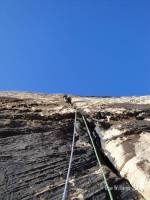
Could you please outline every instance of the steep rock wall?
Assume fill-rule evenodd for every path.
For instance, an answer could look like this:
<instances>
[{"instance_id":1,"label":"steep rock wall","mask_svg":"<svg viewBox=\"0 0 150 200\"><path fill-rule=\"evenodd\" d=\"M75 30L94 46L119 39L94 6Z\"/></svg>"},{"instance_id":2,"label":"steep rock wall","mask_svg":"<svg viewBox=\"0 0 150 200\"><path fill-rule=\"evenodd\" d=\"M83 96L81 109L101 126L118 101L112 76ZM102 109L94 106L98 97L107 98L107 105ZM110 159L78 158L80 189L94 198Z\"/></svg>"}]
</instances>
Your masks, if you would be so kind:
<instances>
[{"instance_id":1,"label":"steep rock wall","mask_svg":"<svg viewBox=\"0 0 150 200\"><path fill-rule=\"evenodd\" d=\"M63 102L63 95L31 94L33 93L1 92L0 95L0 200L27 200L32 199L57 200L61 199L64 187L64 183L68 167L72 138L74 118L74 108ZM114 199L143 199L139 192L146 196L147 192L146 186L140 186L138 180L132 181L131 175L136 168L130 170L130 166L125 168L124 167L130 160L123 157L127 154L121 153L123 161L120 165L119 153L115 153L117 147L122 145L122 143L116 143L116 146L110 147L118 139L123 137L121 135L123 130L129 130L125 132L128 136L139 135L139 130L148 135L149 127L148 121L149 113L148 97L142 97L146 99L142 101L142 111L133 107L140 103L131 102L130 108L125 108L125 113L120 113L122 109L122 104L129 103L130 97L126 98L122 103L122 98L118 98L117 104L115 98L76 97L72 97L73 106L82 109L86 117L93 120L96 125L97 132L101 133L102 145L106 154L123 176L127 178L130 182L115 173L111 166L104 158L103 163L103 167L113 194ZM107 191L104 184L101 172L99 168L84 126L80 115L78 118L78 129L79 135L76 140L74 155L69 185L68 199L109 199ZM143 172L145 179L142 179L147 182L147 176L149 176L149 165L145 161L143 166L142 163L139 168ZM149 139L149 135L145 139L145 135L141 138L143 146ZM118 126L121 126L119 134L114 132L119 130ZM129 121L132 125L135 120L135 126L129 125ZM137 154L131 147L132 153ZM148 160L146 153L144 159ZM135 145L136 141L130 140ZM136 120L144 123L136 123ZM145 151L149 151L147 145ZM138 153L140 156L140 147ZM138 99L133 97L133 100ZM123 168L127 170L122 171ZM142 146L141 152L144 147Z\"/></svg>"},{"instance_id":2,"label":"steep rock wall","mask_svg":"<svg viewBox=\"0 0 150 200\"><path fill-rule=\"evenodd\" d=\"M127 178L133 187L141 193L146 199L150 199L150 134L150 96L142 96L140 97L104 97L106 98L88 97L83 98L81 97L72 97L72 101L75 107L81 109L91 117L97 124L98 129L98 133L101 139L105 153L116 167L123 177Z\"/></svg>"}]
</instances>

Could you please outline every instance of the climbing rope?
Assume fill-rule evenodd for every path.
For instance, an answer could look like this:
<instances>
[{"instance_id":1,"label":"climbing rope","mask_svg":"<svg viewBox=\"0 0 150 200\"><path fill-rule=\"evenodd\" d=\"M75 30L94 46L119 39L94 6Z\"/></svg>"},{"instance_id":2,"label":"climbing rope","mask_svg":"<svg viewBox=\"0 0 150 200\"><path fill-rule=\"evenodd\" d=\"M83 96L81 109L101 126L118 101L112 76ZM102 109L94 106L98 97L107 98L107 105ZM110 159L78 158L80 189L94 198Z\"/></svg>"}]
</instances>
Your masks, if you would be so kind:
<instances>
[{"instance_id":1,"label":"climbing rope","mask_svg":"<svg viewBox=\"0 0 150 200\"><path fill-rule=\"evenodd\" d=\"M94 150L98 163L102 172L102 177L103 175L104 182L108 191L108 192L110 199L111 200L113 200L113 197L109 186L104 172L103 168L98 155L96 148L94 143L89 129L86 121L84 116L83 116L81 112L82 117L84 122L89 136ZM62 200L65 200L67 193L67 188L69 180L70 170L71 172L71 167L73 156L74 146L75 142L76 126L77 111L75 111L74 129L73 136L72 144L71 148L71 152L69 164L68 169L67 175L65 183L64 191L63 193ZM72 106L71 104L70 107Z\"/></svg>"},{"instance_id":2,"label":"climbing rope","mask_svg":"<svg viewBox=\"0 0 150 200\"><path fill-rule=\"evenodd\" d=\"M98 155L97 151L92 138L91 134L86 121L84 116L82 115L83 120L84 122L89 136L94 150L98 163L102 172L103 177L104 181L105 184L108 191L108 192L110 199L111 200L113 200L113 197L109 186L104 172L103 168Z\"/></svg>"},{"instance_id":3,"label":"climbing rope","mask_svg":"<svg viewBox=\"0 0 150 200\"><path fill-rule=\"evenodd\" d=\"M75 141L76 127L76 122L77 114L75 110L75 116L74 125L74 129L72 142L71 151L70 159L68 169L67 175L65 183L64 192L63 193L62 200L65 200L67 192L67 188L69 180L69 178L71 167L73 156L74 147Z\"/></svg>"}]
</instances>

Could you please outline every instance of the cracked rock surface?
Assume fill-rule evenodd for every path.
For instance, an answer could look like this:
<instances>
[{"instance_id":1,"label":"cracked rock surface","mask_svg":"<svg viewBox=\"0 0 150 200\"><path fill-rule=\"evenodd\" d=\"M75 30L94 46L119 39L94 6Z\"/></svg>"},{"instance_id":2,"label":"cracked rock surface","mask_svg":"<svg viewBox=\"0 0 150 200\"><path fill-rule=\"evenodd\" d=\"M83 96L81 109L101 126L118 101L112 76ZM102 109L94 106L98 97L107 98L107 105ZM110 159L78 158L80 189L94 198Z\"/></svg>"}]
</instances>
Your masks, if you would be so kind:
<instances>
[{"instance_id":1,"label":"cracked rock surface","mask_svg":"<svg viewBox=\"0 0 150 200\"><path fill-rule=\"evenodd\" d=\"M99 133L105 153L116 167L119 171L122 176L129 180L130 184L144 196L146 200L150 199L150 135L150 96L143 96L139 97L107 97L103 98L93 97L84 97L86 98L78 97L72 97L74 105L78 108L80 108L94 118L99 128Z\"/></svg>"},{"instance_id":2,"label":"cracked rock surface","mask_svg":"<svg viewBox=\"0 0 150 200\"><path fill-rule=\"evenodd\" d=\"M86 97L72 96L72 101L73 107L63 102L63 94L45 94L14 92L0 92L0 200L60 200L62 196L70 155L74 122L74 108L81 109L87 119L91 119L96 127L94 127L101 140L101 144L99 147L99 152L100 156L104 153L102 164L106 176L114 199L119 200L148 199L149 194L150 158L149 160L150 151L149 147L150 139L149 135L150 125L149 115L150 113L150 97L99 97ZM108 193L104 184L102 173L98 166L90 141L80 115L78 115L77 128L78 135L76 138L73 160L69 182L67 199L84 199L93 200L100 199L105 200L109 199ZM115 166L121 176L114 172L112 167ZM112 166L106 160L105 155L112 163Z\"/></svg>"}]
</instances>

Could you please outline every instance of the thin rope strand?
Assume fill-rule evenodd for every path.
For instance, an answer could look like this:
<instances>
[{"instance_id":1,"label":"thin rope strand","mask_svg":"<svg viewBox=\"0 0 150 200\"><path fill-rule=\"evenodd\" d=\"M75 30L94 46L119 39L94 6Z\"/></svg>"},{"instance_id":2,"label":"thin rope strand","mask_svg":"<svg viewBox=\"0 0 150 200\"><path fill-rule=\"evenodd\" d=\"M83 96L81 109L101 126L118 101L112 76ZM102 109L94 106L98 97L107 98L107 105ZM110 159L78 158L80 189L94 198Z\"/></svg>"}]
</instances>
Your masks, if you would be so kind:
<instances>
[{"instance_id":1,"label":"thin rope strand","mask_svg":"<svg viewBox=\"0 0 150 200\"><path fill-rule=\"evenodd\" d=\"M76 122L77 114L75 110L75 116L74 125L74 129L72 142L71 151L70 159L68 169L67 175L65 183L64 192L63 193L62 200L65 200L67 193L67 188L69 180L70 173L71 167L73 156L74 147L75 141L76 126Z\"/></svg>"},{"instance_id":2,"label":"thin rope strand","mask_svg":"<svg viewBox=\"0 0 150 200\"><path fill-rule=\"evenodd\" d=\"M88 133L93 147L97 160L99 164L100 168L101 169L104 181L105 184L108 191L108 192L110 199L111 200L113 200L113 197L109 186L104 172L103 168L98 155L97 152L96 148L93 141L90 131L87 124L84 116L82 114L82 117L86 127Z\"/></svg>"}]
</instances>

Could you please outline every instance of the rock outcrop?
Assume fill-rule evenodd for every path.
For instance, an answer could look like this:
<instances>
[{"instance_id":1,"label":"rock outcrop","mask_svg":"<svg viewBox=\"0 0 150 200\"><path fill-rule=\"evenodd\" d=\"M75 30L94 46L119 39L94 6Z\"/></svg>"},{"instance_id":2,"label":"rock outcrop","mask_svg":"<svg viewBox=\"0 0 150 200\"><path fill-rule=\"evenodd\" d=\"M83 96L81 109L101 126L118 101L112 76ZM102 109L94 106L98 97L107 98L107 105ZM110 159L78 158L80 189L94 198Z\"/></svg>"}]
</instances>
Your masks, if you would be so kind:
<instances>
[{"instance_id":1,"label":"rock outcrop","mask_svg":"<svg viewBox=\"0 0 150 200\"><path fill-rule=\"evenodd\" d=\"M104 183L101 170L99 168L85 127L80 113L83 113L89 124L91 123L97 136L97 147L104 171L114 199L127 199L131 200L136 199L149 199L150 161L149 155L150 151L149 147L150 139L149 135L150 127L149 115L150 113L150 97L85 97L71 96L72 106L64 102L63 95L59 94L50 95L46 94L23 93L11 92L0 92L0 200L60 200L62 196L70 155L74 122L74 115L75 107L78 111L78 118L76 126L78 134L76 138L73 160L68 189L67 199L108 200L109 196Z\"/></svg>"}]
</instances>

